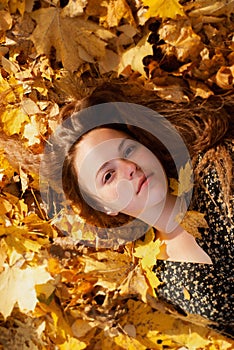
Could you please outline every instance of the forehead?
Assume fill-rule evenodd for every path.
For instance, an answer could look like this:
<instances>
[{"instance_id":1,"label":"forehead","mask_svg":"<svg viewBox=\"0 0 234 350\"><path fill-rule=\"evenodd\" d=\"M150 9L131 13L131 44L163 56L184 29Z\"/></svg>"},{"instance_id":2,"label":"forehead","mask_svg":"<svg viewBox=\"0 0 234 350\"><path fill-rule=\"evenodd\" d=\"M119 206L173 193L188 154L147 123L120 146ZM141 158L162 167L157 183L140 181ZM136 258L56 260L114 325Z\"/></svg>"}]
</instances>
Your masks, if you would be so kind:
<instances>
[{"instance_id":1,"label":"forehead","mask_svg":"<svg viewBox=\"0 0 234 350\"><path fill-rule=\"evenodd\" d=\"M108 149L110 150L114 150L114 146L117 145L119 139L126 138L130 138L130 136L126 133L122 131L117 130L108 128L98 128L100 129L96 129L92 130L85 135L84 135L82 139L78 144L76 148L76 157L78 161L78 158L81 162L92 150L95 154L97 152L104 151Z\"/></svg>"}]
</instances>

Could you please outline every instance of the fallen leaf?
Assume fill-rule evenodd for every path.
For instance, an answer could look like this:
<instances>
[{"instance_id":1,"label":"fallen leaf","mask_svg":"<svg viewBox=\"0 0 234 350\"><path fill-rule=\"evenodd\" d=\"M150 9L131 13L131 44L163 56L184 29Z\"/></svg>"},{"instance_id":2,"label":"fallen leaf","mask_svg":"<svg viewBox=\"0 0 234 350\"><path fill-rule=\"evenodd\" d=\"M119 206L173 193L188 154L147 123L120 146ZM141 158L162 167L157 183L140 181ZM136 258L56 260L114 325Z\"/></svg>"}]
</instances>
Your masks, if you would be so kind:
<instances>
[{"instance_id":1,"label":"fallen leaf","mask_svg":"<svg viewBox=\"0 0 234 350\"><path fill-rule=\"evenodd\" d=\"M87 344L85 342L81 341L76 338L72 337L68 337L68 340L64 343L60 345L59 346L59 350L82 350L86 348L87 346Z\"/></svg>"},{"instance_id":2,"label":"fallen leaf","mask_svg":"<svg viewBox=\"0 0 234 350\"><path fill-rule=\"evenodd\" d=\"M132 70L141 73L141 75L146 76L146 72L145 72L143 63L143 59L145 56L152 55L153 53L152 45L147 41L148 39L148 35L147 35L140 40L137 45L129 49L123 53L118 67L118 74L122 74L121 73L127 66L131 66Z\"/></svg>"},{"instance_id":3,"label":"fallen leaf","mask_svg":"<svg viewBox=\"0 0 234 350\"><path fill-rule=\"evenodd\" d=\"M21 108L15 107L17 108L13 108L9 105L0 116L0 119L3 124L3 130L4 130L6 134L10 136L15 134L19 134L24 123L29 122L29 118L28 115L23 112Z\"/></svg>"},{"instance_id":4,"label":"fallen leaf","mask_svg":"<svg viewBox=\"0 0 234 350\"><path fill-rule=\"evenodd\" d=\"M190 300L191 298L191 296L187 288L184 287L183 290L184 297L186 300Z\"/></svg>"},{"instance_id":5,"label":"fallen leaf","mask_svg":"<svg viewBox=\"0 0 234 350\"><path fill-rule=\"evenodd\" d=\"M202 228L208 228L208 225L205 219L204 214L200 213L196 211L187 211L184 217L181 222L181 218L175 218L179 220L180 224L187 232L191 234L196 238L201 238L201 235L198 229L199 227Z\"/></svg>"},{"instance_id":6,"label":"fallen leaf","mask_svg":"<svg viewBox=\"0 0 234 350\"><path fill-rule=\"evenodd\" d=\"M100 19L100 22L103 23L103 21L111 28L119 25L121 20L125 18L126 22L134 26L135 26L135 22L131 9L126 0L101 0L101 6L106 7L107 9L107 14Z\"/></svg>"},{"instance_id":7,"label":"fallen leaf","mask_svg":"<svg viewBox=\"0 0 234 350\"><path fill-rule=\"evenodd\" d=\"M23 110L26 114L30 116L38 113L41 113L41 111L37 104L31 99L29 98L23 98L22 103L21 101L21 106Z\"/></svg>"},{"instance_id":8,"label":"fallen leaf","mask_svg":"<svg viewBox=\"0 0 234 350\"><path fill-rule=\"evenodd\" d=\"M185 166L180 168L178 182L176 179L170 178L170 187L173 191L172 194L178 196L180 196L192 190L193 186L193 170L191 165L190 162L187 162Z\"/></svg>"},{"instance_id":9,"label":"fallen leaf","mask_svg":"<svg viewBox=\"0 0 234 350\"><path fill-rule=\"evenodd\" d=\"M12 205L8 200L1 196L0 199L0 215L3 215L11 211L12 209Z\"/></svg>"},{"instance_id":10,"label":"fallen leaf","mask_svg":"<svg viewBox=\"0 0 234 350\"><path fill-rule=\"evenodd\" d=\"M4 68L4 70L10 74L16 74L20 69L19 65L17 63L12 61L8 59L3 56L1 60L3 68Z\"/></svg>"},{"instance_id":11,"label":"fallen leaf","mask_svg":"<svg viewBox=\"0 0 234 350\"><path fill-rule=\"evenodd\" d=\"M227 89L228 90L233 88L234 84L234 64L232 67L228 67L224 66L220 67L220 68L216 74L215 79L216 84L223 89Z\"/></svg>"},{"instance_id":12,"label":"fallen leaf","mask_svg":"<svg viewBox=\"0 0 234 350\"><path fill-rule=\"evenodd\" d=\"M141 259L140 262L143 269L150 268L152 268L155 264L157 256L160 252L160 244L161 244L160 240L158 240L154 241L155 235L153 229L150 229L146 234L146 238L144 241L138 240L135 242L134 251L133 255Z\"/></svg>"},{"instance_id":13,"label":"fallen leaf","mask_svg":"<svg viewBox=\"0 0 234 350\"><path fill-rule=\"evenodd\" d=\"M45 266L29 267L25 269L21 269L15 266L11 267L5 264L4 270L0 275L0 290L1 294L0 305L0 311L6 319L11 313L16 303L17 303L21 311L25 312L29 311L34 310L36 305L38 301L36 296L35 285L44 283L51 279L50 274L46 270Z\"/></svg>"},{"instance_id":14,"label":"fallen leaf","mask_svg":"<svg viewBox=\"0 0 234 350\"><path fill-rule=\"evenodd\" d=\"M25 5L26 1L17 0L19 1L13 0L9 0L9 4L8 2L10 13L11 13L15 14L17 11L18 10L21 15L23 15L25 11Z\"/></svg>"},{"instance_id":15,"label":"fallen leaf","mask_svg":"<svg viewBox=\"0 0 234 350\"><path fill-rule=\"evenodd\" d=\"M88 2L88 0L69 0L68 4L63 8L62 12L64 16L73 17L75 17L83 14L84 13L84 9L86 6Z\"/></svg>"},{"instance_id":16,"label":"fallen leaf","mask_svg":"<svg viewBox=\"0 0 234 350\"><path fill-rule=\"evenodd\" d=\"M38 144L40 144L40 128L36 119L36 116L32 116L30 120L30 122L25 125L22 133L22 137L28 140L27 143L28 146L32 146Z\"/></svg>"},{"instance_id":17,"label":"fallen leaf","mask_svg":"<svg viewBox=\"0 0 234 350\"><path fill-rule=\"evenodd\" d=\"M115 35L99 26L95 23L91 21L81 17L70 18L62 16L62 12L57 8L48 8L38 10L32 13L32 18L37 21L37 26L32 34L31 38L39 54L45 54L49 56L52 45L55 48L57 61L62 61L64 68L73 71L77 70L83 62L94 62L104 57L106 53L106 46L109 39L113 39Z\"/></svg>"},{"instance_id":18,"label":"fallen leaf","mask_svg":"<svg viewBox=\"0 0 234 350\"><path fill-rule=\"evenodd\" d=\"M211 96L214 95L213 91L210 90L208 86L204 83L196 80L188 79L189 86L191 90L194 94L195 97L201 97L205 99L206 99Z\"/></svg>"},{"instance_id":19,"label":"fallen leaf","mask_svg":"<svg viewBox=\"0 0 234 350\"><path fill-rule=\"evenodd\" d=\"M11 29L12 23L12 18L8 11L4 10L1 10L0 13L0 29L1 31L5 31Z\"/></svg>"},{"instance_id":20,"label":"fallen leaf","mask_svg":"<svg viewBox=\"0 0 234 350\"><path fill-rule=\"evenodd\" d=\"M176 55L177 59L183 62L189 59L193 60L198 56L200 52L203 48L203 45L201 41L201 37L195 33L193 29L189 20L180 19L182 20L169 20L161 26L158 32L160 39L165 41L169 46L163 46L165 55L167 52L172 55L172 53Z\"/></svg>"},{"instance_id":21,"label":"fallen leaf","mask_svg":"<svg viewBox=\"0 0 234 350\"><path fill-rule=\"evenodd\" d=\"M143 4L148 7L148 10L145 15L148 17L159 17L164 19L165 18L176 18L178 14L179 15L181 16L185 16L183 9L183 8L182 4L181 6L178 0L143 0Z\"/></svg>"}]
</instances>

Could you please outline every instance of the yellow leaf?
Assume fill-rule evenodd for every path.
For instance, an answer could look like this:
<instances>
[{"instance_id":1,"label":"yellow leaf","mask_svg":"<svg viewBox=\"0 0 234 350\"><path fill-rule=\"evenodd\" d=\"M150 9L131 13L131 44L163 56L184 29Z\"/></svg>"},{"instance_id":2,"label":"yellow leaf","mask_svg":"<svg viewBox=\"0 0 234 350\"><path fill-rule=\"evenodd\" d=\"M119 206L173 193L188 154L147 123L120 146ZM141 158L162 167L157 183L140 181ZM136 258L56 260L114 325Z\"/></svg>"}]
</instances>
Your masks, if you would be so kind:
<instances>
[{"instance_id":1,"label":"yellow leaf","mask_svg":"<svg viewBox=\"0 0 234 350\"><path fill-rule=\"evenodd\" d=\"M127 66L131 66L132 70L140 73L144 76L146 76L145 69L144 71L143 59L145 56L152 55L153 53L152 45L147 41L148 39L148 35L141 39L137 45L129 49L122 54L121 60L118 67L118 73L121 74Z\"/></svg>"},{"instance_id":2,"label":"yellow leaf","mask_svg":"<svg viewBox=\"0 0 234 350\"><path fill-rule=\"evenodd\" d=\"M201 235L198 229L199 227L204 228L208 228L208 225L205 219L204 214L194 211L190 210L192 211L187 211L183 219L180 223L180 224L185 230L196 238L201 238ZM178 217L178 220L182 219Z\"/></svg>"},{"instance_id":3,"label":"yellow leaf","mask_svg":"<svg viewBox=\"0 0 234 350\"><path fill-rule=\"evenodd\" d=\"M161 283L152 270L148 268L145 269L146 272L146 276L152 289L152 292L155 297L156 295L154 291L154 289L156 289Z\"/></svg>"},{"instance_id":4,"label":"yellow leaf","mask_svg":"<svg viewBox=\"0 0 234 350\"><path fill-rule=\"evenodd\" d=\"M40 143L40 132L38 123L35 116L32 116L30 122L25 125L22 133L22 137L26 138L28 140L27 144L28 146L32 146Z\"/></svg>"},{"instance_id":5,"label":"yellow leaf","mask_svg":"<svg viewBox=\"0 0 234 350\"><path fill-rule=\"evenodd\" d=\"M1 296L0 301L0 311L6 319L11 313L16 303L18 303L20 310L24 312L27 311L34 310L38 300L36 296L35 285L40 284L47 282L51 278L50 274L46 271L45 266L29 267L25 269L21 269L15 266L11 267L7 265L4 266L5 270L0 274L0 292Z\"/></svg>"},{"instance_id":6,"label":"yellow leaf","mask_svg":"<svg viewBox=\"0 0 234 350\"><path fill-rule=\"evenodd\" d=\"M3 78L1 74L0 75L0 94L5 97L4 98L3 102L5 101L7 103L12 103L16 101L16 97L13 90L12 89L9 83Z\"/></svg>"},{"instance_id":7,"label":"yellow leaf","mask_svg":"<svg viewBox=\"0 0 234 350\"><path fill-rule=\"evenodd\" d=\"M119 345L121 349L132 350L146 350L146 346L145 346L142 344L136 339L127 335L123 334L119 334L118 336L114 338L114 342L118 345Z\"/></svg>"},{"instance_id":8,"label":"yellow leaf","mask_svg":"<svg viewBox=\"0 0 234 350\"><path fill-rule=\"evenodd\" d=\"M82 350L86 348L87 346L87 344L82 341L79 340L73 337L69 337L69 340L64 343L65 344L59 345L59 349L62 350Z\"/></svg>"},{"instance_id":9,"label":"yellow leaf","mask_svg":"<svg viewBox=\"0 0 234 350\"><path fill-rule=\"evenodd\" d=\"M57 61L62 61L64 68L71 71L77 70L83 62L94 62L105 56L107 41L116 37L111 32L102 28L95 23L80 16L81 17L70 18L63 15L59 8L52 7L50 8L43 8L32 13L32 18L37 21L37 26L32 34L31 38L39 54L45 54L49 56L52 45L55 48Z\"/></svg>"},{"instance_id":10,"label":"yellow leaf","mask_svg":"<svg viewBox=\"0 0 234 350\"><path fill-rule=\"evenodd\" d=\"M2 197L0 197L0 215L3 215L7 213L12 210L12 206L10 202L6 199Z\"/></svg>"},{"instance_id":11,"label":"yellow leaf","mask_svg":"<svg viewBox=\"0 0 234 350\"><path fill-rule=\"evenodd\" d=\"M144 5L149 7L147 13L146 11L146 16L149 17L160 17L164 19L165 18L176 18L177 15L184 16L183 6L180 5L178 0L143 0Z\"/></svg>"},{"instance_id":12,"label":"yellow leaf","mask_svg":"<svg viewBox=\"0 0 234 350\"><path fill-rule=\"evenodd\" d=\"M150 268L154 266L158 255L160 252L160 244L161 244L160 240L158 240L154 241L154 233L153 228L146 233L146 237L144 241L138 240L136 241L133 255L136 257L141 258L141 264L143 269ZM149 239L150 236L150 241Z\"/></svg>"},{"instance_id":13,"label":"yellow leaf","mask_svg":"<svg viewBox=\"0 0 234 350\"><path fill-rule=\"evenodd\" d=\"M174 179L170 179L170 187L173 191L172 194L177 196L181 196L181 195L190 191L193 187L193 170L190 163L188 161L185 166L180 169L179 173L179 177L178 181Z\"/></svg>"},{"instance_id":14,"label":"yellow leaf","mask_svg":"<svg viewBox=\"0 0 234 350\"><path fill-rule=\"evenodd\" d=\"M23 125L25 122L29 122L29 119L27 115L19 108L13 108L9 107L5 109L5 110L0 116L1 121L3 124L3 129L6 133L6 134L10 136L15 134L19 134Z\"/></svg>"},{"instance_id":15,"label":"yellow leaf","mask_svg":"<svg viewBox=\"0 0 234 350\"><path fill-rule=\"evenodd\" d=\"M0 174L6 175L9 180L14 174L15 170L11 165L7 159L4 154L4 151L0 149Z\"/></svg>"},{"instance_id":16,"label":"yellow leaf","mask_svg":"<svg viewBox=\"0 0 234 350\"><path fill-rule=\"evenodd\" d=\"M187 288L184 287L183 290L184 297L186 300L190 300L191 296Z\"/></svg>"}]
</instances>

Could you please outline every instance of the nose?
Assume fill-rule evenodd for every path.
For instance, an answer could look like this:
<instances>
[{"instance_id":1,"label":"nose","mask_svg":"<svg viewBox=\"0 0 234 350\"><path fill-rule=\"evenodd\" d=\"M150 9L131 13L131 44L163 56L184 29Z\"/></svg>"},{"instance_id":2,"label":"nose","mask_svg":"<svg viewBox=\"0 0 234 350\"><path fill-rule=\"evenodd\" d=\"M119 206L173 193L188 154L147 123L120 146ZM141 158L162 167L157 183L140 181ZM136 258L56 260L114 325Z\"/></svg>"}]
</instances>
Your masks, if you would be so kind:
<instances>
[{"instance_id":1,"label":"nose","mask_svg":"<svg viewBox=\"0 0 234 350\"><path fill-rule=\"evenodd\" d=\"M122 174L123 177L129 180L133 179L138 169L138 166L134 163L128 160L124 159L120 159L120 170Z\"/></svg>"}]
</instances>

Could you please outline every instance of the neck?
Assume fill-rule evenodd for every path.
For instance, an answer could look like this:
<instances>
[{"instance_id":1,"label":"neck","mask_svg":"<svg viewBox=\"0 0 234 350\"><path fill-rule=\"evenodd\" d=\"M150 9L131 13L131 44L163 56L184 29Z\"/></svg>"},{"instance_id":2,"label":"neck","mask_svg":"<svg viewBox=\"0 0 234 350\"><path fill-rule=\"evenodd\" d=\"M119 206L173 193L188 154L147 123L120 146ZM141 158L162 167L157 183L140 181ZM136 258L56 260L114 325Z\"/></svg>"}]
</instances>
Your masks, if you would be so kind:
<instances>
[{"instance_id":1,"label":"neck","mask_svg":"<svg viewBox=\"0 0 234 350\"><path fill-rule=\"evenodd\" d=\"M181 220L186 211L186 204L184 200L174 196L168 193L164 202L156 205L150 208L145 212L141 215L140 219L145 222L149 225L152 226L159 232L163 235L165 235L165 238L173 237L177 234L183 230L179 224L178 217L182 216Z\"/></svg>"}]
</instances>

